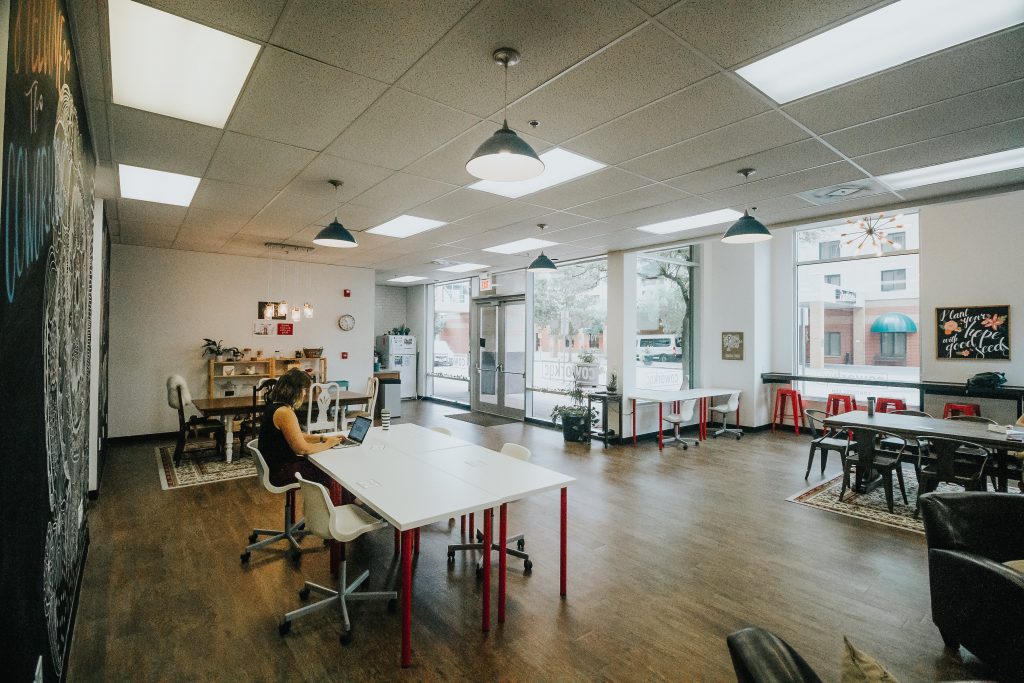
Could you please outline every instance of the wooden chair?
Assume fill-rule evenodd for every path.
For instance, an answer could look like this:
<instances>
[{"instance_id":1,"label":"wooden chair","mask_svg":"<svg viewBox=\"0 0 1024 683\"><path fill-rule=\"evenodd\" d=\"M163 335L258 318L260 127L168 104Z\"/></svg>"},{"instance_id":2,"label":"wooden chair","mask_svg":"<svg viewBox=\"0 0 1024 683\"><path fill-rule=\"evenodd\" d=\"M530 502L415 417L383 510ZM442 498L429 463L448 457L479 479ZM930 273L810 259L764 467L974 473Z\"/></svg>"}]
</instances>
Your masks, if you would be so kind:
<instances>
[{"instance_id":1,"label":"wooden chair","mask_svg":"<svg viewBox=\"0 0 1024 683\"><path fill-rule=\"evenodd\" d=\"M240 429L243 435L243 443L258 438L261 424L262 413L265 403L277 382L275 378L262 378L253 385L252 392L252 402L248 414L241 424Z\"/></svg>"},{"instance_id":2,"label":"wooden chair","mask_svg":"<svg viewBox=\"0 0 1024 683\"><path fill-rule=\"evenodd\" d=\"M896 434L872 428L853 426L841 426L836 431L840 433L846 432L851 445L856 435L856 448L847 447L841 454L843 462L843 480L839 497L841 502L847 489L851 489L850 474L856 472L857 482L870 480L872 473L876 472L883 477L888 511L892 514L894 505L894 497L892 475L896 474L904 503L909 504L906 492L902 468L903 458L906 451L906 440ZM903 442L898 452L879 448L883 439L887 439L889 443Z\"/></svg>"},{"instance_id":3,"label":"wooden chair","mask_svg":"<svg viewBox=\"0 0 1024 683\"><path fill-rule=\"evenodd\" d=\"M836 430L826 427L824 420L829 416L827 412L813 409L806 409L804 413L812 434L812 438L805 475L805 479L807 479L813 463L815 453L820 451L820 474L824 474L826 468L828 451L836 451L842 457L845 449L856 446L856 441L851 441L846 434L840 434Z\"/></svg>"},{"instance_id":4,"label":"wooden chair","mask_svg":"<svg viewBox=\"0 0 1024 683\"><path fill-rule=\"evenodd\" d=\"M985 472L989 457L988 450L977 444L957 439L931 436L926 442L922 442L919 458L919 488L917 508L920 509L920 495L934 491L941 482L961 486L967 491L986 491Z\"/></svg>"},{"instance_id":5,"label":"wooden chair","mask_svg":"<svg viewBox=\"0 0 1024 683\"><path fill-rule=\"evenodd\" d=\"M339 402L341 389L336 383L313 383L309 389L309 400L307 406L306 432L311 433L322 431L334 432L338 431L339 415Z\"/></svg>"},{"instance_id":6,"label":"wooden chair","mask_svg":"<svg viewBox=\"0 0 1024 683\"><path fill-rule=\"evenodd\" d=\"M187 446L190 441L215 439L217 452L223 457L225 452L226 437L224 424L215 418L209 418L194 414L186 417L186 411L192 404L192 399L186 380L180 375L172 375L167 380L166 385L168 405L177 411L179 426L177 441L174 456L174 466L179 467ZM209 449L197 448L196 452Z\"/></svg>"},{"instance_id":7,"label":"wooden chair","mask_svg":"<svg viewBox=\"0 0 1024 683\"><path fill-rule=\"evenodd\" d=\"M344 430L348 428L348 420L352 418L363 416L368 417L372 422L374 419L374 414L377 401L379 386L379 379L371 376L368 381L365 393L370 397L366 409L349 413L346 411L342 421Z\"/></svg>"}]
</instances>

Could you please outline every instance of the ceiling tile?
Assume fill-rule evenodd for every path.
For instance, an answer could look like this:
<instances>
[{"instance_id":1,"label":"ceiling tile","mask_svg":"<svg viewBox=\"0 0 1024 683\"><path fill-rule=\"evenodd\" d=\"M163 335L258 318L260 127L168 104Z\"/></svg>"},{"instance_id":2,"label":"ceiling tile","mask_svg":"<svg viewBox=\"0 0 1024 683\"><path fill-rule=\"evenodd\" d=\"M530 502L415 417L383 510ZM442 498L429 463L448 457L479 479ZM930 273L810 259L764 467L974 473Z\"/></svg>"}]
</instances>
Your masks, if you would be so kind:
<instances>
[{"instance_id":1,"label":"ceiling tile","mask_svg":"<svg viewBox=\"0 0 1024 683\"><path fill-rule=\"evenodd\" d=\"M230 212L250 216L254 215L268 203L276 195L276 190L232 183L208 178L203 178L193 198L191 207L195 209L207 209L217 211Z\"/></svg>"},{"instance_id":2,"label":"ceiling tile","mask_svg":"<svg viewBox=\"0 0 1024 683\"><path fill-rule=\"evenodd\" d=\"M207 178L276 189L282 188L316 157L315 152L271 141L230 132L225 133L207 172Z\"/></svg>"},{"instance_id":3,"label":"ceiling tile","mask_svg":"<svg viewBox=\"0 0 1024 683\"><path fill-rule=\"evenodd\" d=\"M389 91L370 107L326 149L329 153L351 159L399 170L465 131L479 121L475 117L396 88Z\"/></svg>"},{"instance_id":4,"label":"ceiling tile","mask_svg":"<svg viewBox=\"0 0 1024 683\"><path fill-rule=\"evenodd\" d=\"M173 243L173 248L201 251L216 251L222 248L229 238L229 235L222 233L212 233L204 230L196 229L183 228L178 233L176 238Z\"/></svg>"},{"instance_id":5,"label":"ceiling tile","mask_svg":"<svg viewBox=\"0 0 1024 683\"><path fill-rule=\"evenodd\" d=\"M395 173L379 184L355 197L351 202L361 206L400 213L410 208L457 189L454 186L404 173Z\"/></svg>"},{"instance_id":6,"label":"ceiling tile","mask_svg":"<svg viewBox=\"0 0 1024 683\"><path fill-rule=\"evenodd\" d=\"M676 2L678 0L632 0L633 3L652 16L657 14Z\"/></svg>"},{"instance_id":7,"label":"ceiling tile","mask_svg":"<svg viewBox=\"0 0 1024 683\"><path fill-rule=\"evenodd\" d=\"M112 104L109 108L113 158L119 163L200 177L204 174L212 158L222 134L220 129L214 128L119 105Z\"/></svg>"},{"instance_id":8,"label":"ceiling tile","mask_svg":"<svg viewBox=\"0 0 1024 683\"><path fill-rule=\"evenodd\" d=\"M319 217L315 222L318 226L327 225L336 215L345 227L353 231L362 231L379 225L394 217L397 213L389 210L375 209L348 203ZM371 234L370 237L377 237Z\"/></svg>"},{"instance_id":9,"label":"ceiling tile","mask_svg":"<svg viewBox=\"0 0 1024 683\"><path fill-rule=\"evenodd\" d=\"M514 100L641 23L645 15L630 4L611 0L493 0L482 4L428 51L398 82L401 87L482 117L489 116L502 107L502 77L491 56L494 49L505 45L514 47L523 55L520 63L509 71L509 98Z\"/></svg>"},{"instance_id":10,"label":"ceiling tile","mask_svg":"<svg viewBox=\"0 0 1024 683\"><path fill-rule=\"evenodd\" d=\"M1005 171L925 186L901 191L902 195L909 201L924 201L939 198L945 195L980 191L995 188L1001 188L1019 190L1024 188L1024 169L1013 169ZM1024 231L1017 231L1016 244L1002 244L999 248L1004 248L1015 253L1024 253Z\"/></svg>"},{"instance_id":11,"label":"ceiling tile","mask_svg":"<svg viewBox=\"0 0 1024 683\"><path fill-rule=\"evenodd\" d=\"M694 194L702 194L716 190L743 184L747 181L737 172L741 169L754 168L758 172L750 177L759 180L818 166L838 160L839 156L813 138L764 151L709 168L687 174L667 181L668 184Z\"/></svg>"},{"instance_id":12,"label":"ceiling tile","mask_svg":"<svg viewBox=\"0 0 1024 683\"><path fill-rule=\"evenodd\" d=\"M245 232L251 234L293 234L333 210L337 203L332 193L326 191L317 196L313 196L292 190L284 190L245 226Z\"/></svg>"},{"instance_id":13,"label":"ceiling tile","mask_svg":"<svg viewBox=\"0 0 1024 683\"><path fill-rule=\"evenodd\" d=\"M840 183L850 182L864 178L864 174L848 162L842 161L822 166L757 181L749 181L740 185L704 194L704 198L716 204L741 209L761 200L781 197L803 191Z\"/></svg>"},{"instance_id":14,"label":"ceiling tile","mask_svg":"<svg viewBox=\"0 0 1024 683\"><path fill-rule=\"evenodd\" d=\"M623 214L605 219L610 224L631 228L660 222L677 218L695 215L722 208L723 206L714 204L706 199L695 197L688 197L680 200Z\"/></svg>"},{"instance_id":15,"label":"ceiling tile","mask_svg":"<svg viewBox=\"0 0 1024 683\"><path fill-rule=\"evenodd\" d=\"M858 156L973 128L1024 117L1024 79L1015 82L964 95L826 135L824 139L848 156Z\"/></svg>"},{"instance_id":16,"label":"ceiling tile","mask_svg":"<svg viewBox=\"0 0 1024 683\"><path fill-rule=\"evenodd\" d=\"M312 150L322 150L384 92L387 85L268 45L260 57L229 121L228 129Z\"/></svg>"},{"instance_id":17,"label":"ceiling tile","mask_svg":"<svg viewBox=\"0 0 1024 683\"><path fill-rule=\"evenodd\" d=\"M462 188L453 192L415 207L411 212L416 216L449 222L456 221L508 202L508 198L502 196L470 189Z\"/></svg>"},{"instance_id":18,"label":"ceiling tile","mask_svg":"<svg viewBox=\"0 0 1024 683\"><path fill-rule=\"evenodd\" d=\"M556 209L563 209L617 194L639 187L648 183L646 179L614 167L608 167L587 175L581 178L529 195L525 198L533 204Z\"/></svg>"},{"instance_id":19,"label":"ceiling tile","mask_svg":"<svg viewBox=\"0 0 1024 683\"><path fill-rule=\"evenodd\" d=\"M669 28L724 67L732 67L767 52L772 51L873 5L878 4L878 0L831 0L825 3L818 0L774 0L770 2L750 2L746 0L692 0L679 4L658 18Z\"/></svg>"},{"instance_id":20,"label":"ceiling tile","mask_svg":"<svg viewBox=\"0 0 1024 683\"><path fill-rule=\"evenodd\" d=\"M621 226L614 225L603 221L591 221L576 226L557 230L545 230L545 238L563 244L608 234L622 230Z\"/></svg>"},{"instance_id":21,"label":"ceiling tile","mask_svg":"<svg viewBox=\"0 0 1024 683\"><path fill-rule=\"evenodd\" d=\"M655 103L612 121L566 143L566 148L610 164L616 164L747 118L768 110L768 105L751 91L725 75L716 75Z\"/></svg>"},{"instance_id":22,"label":"ceiling tile","mask_svg":"<svg viewBox=\"0 0 1024 683\"><path fill-rule=\"evenodd\" d=\"M263 41L268 39L286 0L220 0L213 2L206 0L141 0L142 3L162 10L209 26L250 37Z\"/></svg>"},{"instance_id":23,"label":"ceiling tile","mask_svg":"<svg viewBox=\"0 0 1024 683\"><path fill-rule=\"evenodd\" d=\"M539 89L509 109L509 119L514 129L527 129L531 118L541 121L537 133L552 142L560 142L680 89L712 74L714 68L657 27L644 26L633 34Z\"/></svg>"},{"instance_id":24,"label":"ceiling tile","mask_svg":"<svg viewBox=\"0 0 1024 683\"><path fill-rule=\"evenodd\" d=\"M335 0L292 0L273 33L273 43L319 60L375 79L392 83L476 4L476 0L449 0L445 2L410 2L406 0L366 0L339 2Z\"/></svg>"},{"instance_id":25,"label":"ceiling tile","mask_svg":"<svg viewBox=\"0 0 1024 683\"><path fill-rule=\"evenodd\" d=\"M786 106L785 110L817 133L826 133L959 95L1024 77L1024 26L961 45L904 65L804 99Z\"/></svg>"},{"instance_id":26,"label":"ceiling tile","mask_svg":"<svg viewBox=\"0 0 1024 683\"><path fill-rule=\"evenodd\" d=\"M777 112L766 113L724 127L621 164L622 168L656 180L663 180L790 143L806 138L806 133Z\"/></svg>"},{"instance_id":27,"label":"ceiling tile","mask_svg":"<svg viewBox=\"0 0 1024 683\"><path fill-rule=\"evenodd\" d=\"M322 152L288 185L287 189L314 196L318 196L327 193L331 194L337 198L336 204L346 202L389 177L393 172L384 168L333 156ZM341 180L343 184L336 191L327 181L332 179Z\"/></svg>"},{"instance_id":28,"label":"ceiling tile","mask_svg":"<svg viewBox=\"0 0 1024 683\"><path fill-rule=\"evenodd\" d=\"M119 219L123 222L155 224L170 227L176 227L183 223L188 208L157 203L122 198L117 200Z\"/></svg>"},{"instance_id":29,"label":"ceiling tile","mask_svg":"<svg viewBox=\"0 0 1024 683\"><path fill-rule=\"evenodd\" d=\"M572 212L591 218L598 219L633 211L686 198L687 194L671 187L660 184L653 184L571 208Z\"/></svg>"},{"instance_id":30,"label":"ceiling tile","mask_svg":"<svg viewBox=\"0 0 1024 683\"><path fill-rule=\"evenodd\" d=\"M250 218L240 214L217 211L213 211L191 207L188 212L182 226L198 230L203 229L211 232L233 234L239 231Z\"/></svg>"},{"instance_id":31,"label":"ceiling tile","mask_svg":"<svg viewBox=\"0 0 1024 683\"><path fill-rule=\"evenodd\" d=\"M812 204L798 197L790 195L771 199L758 200L758 202L755 214L757 218L767 225L771 224L779 216L789 212L805 209Z\"/></svg>"}]
</instances>

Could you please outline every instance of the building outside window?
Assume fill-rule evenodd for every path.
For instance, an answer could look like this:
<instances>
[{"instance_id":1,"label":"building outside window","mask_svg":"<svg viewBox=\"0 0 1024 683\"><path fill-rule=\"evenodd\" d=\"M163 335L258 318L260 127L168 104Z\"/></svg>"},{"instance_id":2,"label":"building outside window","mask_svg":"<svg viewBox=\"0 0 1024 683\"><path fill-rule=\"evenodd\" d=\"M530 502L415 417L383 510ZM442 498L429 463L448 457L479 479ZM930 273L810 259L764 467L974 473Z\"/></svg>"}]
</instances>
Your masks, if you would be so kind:
<instances>
[{"instance_id":1,"label":"building outside window","mask_svg":"<svg viewBox=\"0 0 1024 683\"><path fill-rule=\"evenodd\" d=\"M836 286L841 286L841 275L837 274L830 274L824 276L824 281L828 284Z\"/></svg>"},{"instance_id":2,"label":"building outside window","mask_svg":"<svg viewBox=\"0 0 1024 683\"><path fill-rule=\"evenodd\" d=\"M906 269L893 269L891 270L885 270L881 271L881 291L887 291L906 290Z\"/></svg>"},{"instance_id":3,"label":"building outside window","mask_svg":"<svg viewBox=\"0 0 1024 683\"><path fill-rule=\"evenodd\" d=\"M881 357L892 359L905 359L907 354L907 334L900 332L884 332L880 334L880 353Z\"/></svg>"},{"instance_id":4,"label":"building outside window","mask_svg":"<svg viewBox=\"0 0 1024 683\"><path fill-rule=\"evenodd\" d=\"M841 332L825 332L825 356L835 357L841 355Z\"/></svg>"},{"instance_id":5,"label":"building outside window","mask_svg":"<svg viewBox=\"0 0 1024 683\"><path fill-rule=\"evenodd\" d=\"M429 285L428 300L430 307L428 319L432 321L432 336L428 337L427 352L428 366L426 388L426 395L468 405L470 400L469 390L470 326L471 282L469 279Z\"/></svg>"},{"instance_id":6,"label":"building outside window","mask_svg":"<svg viewBox=\"0 0 1024 683\"><path fill-rule=\"evenodd\" d=\"M892 233L887 233L886 236L893 244L886 242L882 243L882 248L883 252L906 250L906 232L894 232Z\"/></svg>"},{"instance_id":7,"label":"building outside window","mask_svg":"<svg viewBox=\"0 0 1024 683\"><path fill-rule=\"evenodd\" d=\"M840 257L840 250L841 240L831 240L819 243L818 247L819 259L822 260L835 259Z\"/></svg>"},{"instance_id":8,"label":"building outside window","mask_svg":"<svg viewBox=\"0 0 1024 683\"><path fill-rule=\"evenodd\" d=\"M693 277L697 254L697 247L683 247L637 255L637 296L636 387L644 389L675 389L692 386L693 364Z\"/></svg>"}]
</instances>

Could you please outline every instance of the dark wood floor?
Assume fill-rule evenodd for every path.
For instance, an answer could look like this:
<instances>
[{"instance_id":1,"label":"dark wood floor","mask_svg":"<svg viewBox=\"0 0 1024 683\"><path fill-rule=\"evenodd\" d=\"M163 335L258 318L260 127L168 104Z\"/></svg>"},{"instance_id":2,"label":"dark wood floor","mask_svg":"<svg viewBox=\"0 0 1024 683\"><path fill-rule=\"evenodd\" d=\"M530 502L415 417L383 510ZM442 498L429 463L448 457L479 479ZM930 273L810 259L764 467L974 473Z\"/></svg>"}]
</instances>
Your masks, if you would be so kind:
<instances>
[{"instance_id":1,"label":"dark wood floor","mask_svg":"<svg viewBox=\"0 0 1024 683\"><path fill-rule=\"evenodd\" d=\"M924 537L786 502L785 498L803 488L807 437L762 433L708 443L696 450L619 447L563 445L559 431L519 424L485 428L443 417L456 409L429 403L405 404L406 420L448 427L458 436L495 448L510 440L532 448L535 463L578 477L569 494L569 595L558 599L558 492L530 498L512 506L510 530L524 530L535 567L531 576L523 577L520 562L510 559L508 623L485 636L480 630L480 595L470 556L459 556L453 570L446 569L445 546L459 535L458 528L439 524L426 528L414 575L413 669L399 670L400 617L378 604L356 604L351 610L356 641L346 648L339 645L340 616L330 613L296 622L291 634L281 639L276 627L281 615L299 604L296 593L305 578L330 585L326 552L313 550L297 568L274 552L241 568L238 555L252 526L278 528L282 502L249 479L168 491L159 488L152 442L111 448L100 495L90 511L91 542L73 644L69 680L298 680L441 679L564 680L734 680L724 636L747 625L763 625L786 639L828 680L836 680L843 635L884 663L900 681L982 678L986 672L968 654L966 664L946 654L930 616ZM350 544L350 569L369 567L371 590L393 580L392 533L383 530Z\"/></svg>"}]
</instances>

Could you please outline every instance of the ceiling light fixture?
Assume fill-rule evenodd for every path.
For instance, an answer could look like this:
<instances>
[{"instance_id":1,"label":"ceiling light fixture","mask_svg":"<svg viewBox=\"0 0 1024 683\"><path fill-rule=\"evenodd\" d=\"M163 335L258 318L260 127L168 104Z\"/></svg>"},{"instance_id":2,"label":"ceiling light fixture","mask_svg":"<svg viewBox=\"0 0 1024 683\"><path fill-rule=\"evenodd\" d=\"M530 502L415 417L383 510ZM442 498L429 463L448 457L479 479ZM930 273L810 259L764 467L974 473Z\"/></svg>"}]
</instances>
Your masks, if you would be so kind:
<instances>
[{"instance_id":1,"label":"ceiling light fixture","mask_svg":"<svg viewBox=\"0 0 1024 683\"><path fill-rule=\"evenodd\" d=\"M401 215L366 231L369 233L399 238L406 238L419 233L431 230L446 224L446 222L409 215Z\"/></svg>"},{"instance_id":2,"label":"ceiling light fixture","mask_svg":"<svg viewBox=\"0 0 1024 683\"><path fill-rule=\"evenodd\" d=\"M978 4L958 0L900 0L814 36L741 68L735 72L780 104L846 83L1024 22L1024 4L1017 0L987 0Z\"/></svg>"},{"instance_id":3,"label":"ceiling light fixture","mask_svg":"<svg viewBox=\"0 0 1024 683\"><path fill-rule=\"evenodd\" d=\"M638 227L637 230L656 234L667 234L709 226L736 220L743 214L731 209L724 209L691 216L684 217Z\"/></svg>"},{"instance_id":4,"label":"ceiling light fixture","mask_svg":"<svg viewBox=\"0 0 1024 683\"><path fill-rule=\"evenodd\" d=\"M515 254L557 245L558 243L536 238L527 238L483 249L483 251L504 254Z\"/></svg>"},{"instance_id":5,"label":"ceiling light fixture","mask_svg":"<svg viewBox=\"0 0 1024 683\"><path fill-rule=\"evenodd\" d=\"M157 170L119 164L120 193L122 198L139 200L181 206L189 206L200 182L200 178Z\"/></svg>"},{"instance_id":6,"label":"ceiling light fixture","mask_svg":"<svg viewBox=\"0 0 1024 683\"><path fill-rule=\"evenodd\" d=\"M1024 147L1004 151L936 165L877 176L878 180L895 190L900 190L1009 170L1024 168Z\"/></svg>"},{"instance_id":7,"label":"ceiling light fixture","mask_svg":"<svg viewBox=\"0 0 1024 683\"><path fill-rule=\"evenodd\" d=\"M743 244L761 242L772 238L771 232L745 209L743 214L729 229L723 236L721 242L729 244ZM757 172L754 168L744 168L736 172L746 180ZM756 211L756 206L751 208Z\"/></svg>"},{"instance_id":8,"label":"ceiling light fixture","mask_svg":"<svg viewBox=\"0 0 1024 683\"><path fill-rule=\"evenodd\" d=\"M403 283L410 283L424 280L428 279L426 277L418 276L410 276L401 276L389 279L388 282Z\"/></svg>"},{"instance_id":9,"label":"ceiling light fixture","mask_svg":"<svg viewBox=\"0 0 1024 683\"><path fill-rule=\"evenodd\" d=\"M492 55L495 62L503 67L505 88L504 97L504 111L502 127L480 145L466 165L467 172L476 177L486 180L506 182L511 181L520 181L536 177L545 170L545 165L531 146L508 127L507 118L508 92L508 67L517 64L520 56L518 52L511 48L498 48Z\"/></svg>"},{"instance_id":10,"label":"ceiling light fixture","mask_svg":"<svg viewBox=\"0 0 1024 683\"><path fill-rule=\"evenodd\" d=\"M542 251L531 263L527 269L530 272L543 272L557 270L556 266L549 257L547 257ZM538 225L542 235L544 229L547 227L544 223Z\"/></svg>"},{"instance_id":11,"label":"ceiling light fixture","mask_svg":"<svg viewBox=\"0 0 1024 683\"><path fill-rule=\"evenodd\" d=\"M469 186L470 188L512 198L518 198L580 177L601 169L607 165L560 148L554 148L542 154L541 158L545 164L545 171L535 178L516 182L497 182L489 180L479 181Z\"/></svg>"},{"instance_id":12,"label":"ceiling light fixture","mask_svg":"<svg viewBox=\"0 0 1024 683\"><path fill-rule=\"evenodd\" d=\"M341 248L353 248L358 246L356 239L340 222L336 215L335 219L321 230L313 240L313 243L322 246ZM327 181L335 188L336 194L338 189L343 185L342 181L333 179Z\"/></svg>"},{"instance_id":13,"label":"ceiling light fixture","mask_svg":"<svg viewBox=\"0 0 1024 683\"><path fill-rule=\"evenodd\" d=\"M466 272L477 270L482 270L488 268L489 266L484 264L468 263L459 263L437 269L440 271L457 273Z\"/></svg>"},{"instance_id":14,"label":"ceiling light fixture","mask_svg":"<svg viewBox=\"0 0 1024 683\"><path fill-rule=\"evenodd\" d=\"M869 246L876 255L880 255L883 251L885 243L894 248L895 243L887 237L884 229L899 229L904 227L899 221L903 218L903 214L899 214L894 217L886 217L885 213L880 213L876 216L867 216L857 220L847 219L846 223L854 226L853 232L841 233L840 238L851 237L846 241L846 245L851 245L856 241L856 249L859 253L865 246Z\"/></svg>"}]
</instances>

